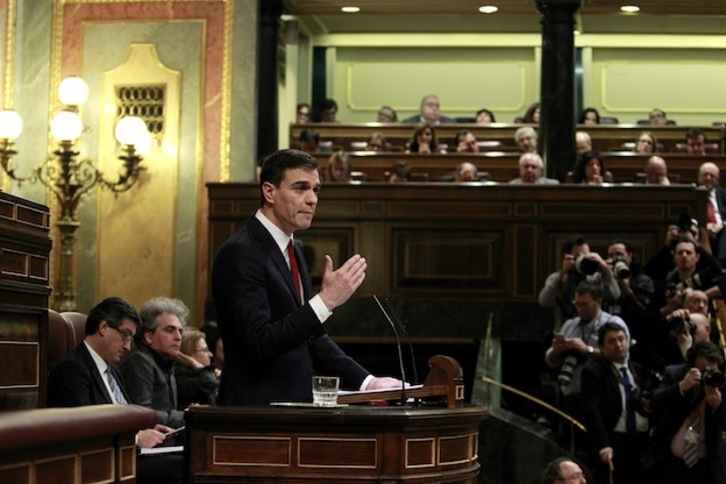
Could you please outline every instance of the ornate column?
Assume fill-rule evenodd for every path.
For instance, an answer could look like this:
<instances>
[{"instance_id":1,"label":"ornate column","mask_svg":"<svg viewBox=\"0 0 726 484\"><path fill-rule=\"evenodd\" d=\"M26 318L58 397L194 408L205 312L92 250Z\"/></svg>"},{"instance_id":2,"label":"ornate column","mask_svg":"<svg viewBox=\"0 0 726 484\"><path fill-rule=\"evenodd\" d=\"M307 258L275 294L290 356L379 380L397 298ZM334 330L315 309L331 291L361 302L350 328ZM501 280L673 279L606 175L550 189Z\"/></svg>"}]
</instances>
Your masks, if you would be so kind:
<instances>
[{"instance_id":1,"label":"ornate column","mask_svg":"<svg viewBox=\"0 0 726 484\"><path fill-rule=\"evenodd\" d=\"M537 9L542 13L542 56L540 101L541 105L539 143L540 151L545 162L548 177L564 180L566 172L570 170L575 160L576 153L575 146L575 59L574 40L575 14L581 6L581 0L535 0Z\"/></svg>"},{"instance_id":2,"label":"ornate column","mask_svg":"<svg viewBox=\"0 0 726 484\"><path fill-rule=\"evenodd\" d=\"M278 73L279 67L278 50L280 26L281 22L280 18L284 11L283 0L259 0L259 15L257 49L257 155L258 159L278 149Z\"/></svg>"}]
</instances>

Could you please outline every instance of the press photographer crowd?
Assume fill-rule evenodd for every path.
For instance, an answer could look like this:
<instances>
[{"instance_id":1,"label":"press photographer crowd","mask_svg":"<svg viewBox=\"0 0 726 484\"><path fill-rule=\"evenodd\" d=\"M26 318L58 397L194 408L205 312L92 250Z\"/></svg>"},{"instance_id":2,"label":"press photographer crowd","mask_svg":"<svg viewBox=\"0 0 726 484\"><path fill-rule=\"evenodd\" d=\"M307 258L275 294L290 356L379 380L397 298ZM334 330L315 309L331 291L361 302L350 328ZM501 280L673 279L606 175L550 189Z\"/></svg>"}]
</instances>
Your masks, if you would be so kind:
<instances>
[{"instance_id":1,"label":"press photographer crowd","mask_svg":"<svg viewBox=\"0 0 726 484\"><path fill-rule=\"evenodd\" d=\"M721 394L725 385L723 332L714 301L726 294L726 273L718 249L724 223L716 231L708 224L709 251L700 244L698 221L685 213L668 228L665 244L643 264L630 243L624 240L612 240L603 256L592 250L584 238L577 237L563 244L559 269L548 277L539 295L539 305L553 308L555 321L554 334L545 355L544 398L583 425L587 431L574 433L575 453L592 482L621 484L648 483L683 484L726 483L726 408ZM556 421L545 415L535 415L538 421L560 435L564 444L574 436L566 419Z\"/></svg>"}]
</instances>

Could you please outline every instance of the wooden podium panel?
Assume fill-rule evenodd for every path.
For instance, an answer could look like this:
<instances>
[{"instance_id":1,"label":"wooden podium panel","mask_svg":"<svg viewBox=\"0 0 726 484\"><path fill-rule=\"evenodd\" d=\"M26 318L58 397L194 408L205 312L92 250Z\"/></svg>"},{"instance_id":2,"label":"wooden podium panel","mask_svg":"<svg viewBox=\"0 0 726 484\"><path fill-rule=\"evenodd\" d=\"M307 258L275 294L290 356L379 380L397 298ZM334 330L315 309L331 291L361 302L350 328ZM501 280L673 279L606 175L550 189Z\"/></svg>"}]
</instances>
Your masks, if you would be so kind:
<instances>
[{"instance_id":1,"label":"wooden podium panel","mask_svg":"<svg viewBox=\"0 0 726 484\"><path fill-rule=\"evenodd\" d=\"M253 407L193 407L186 413L189 482L200 483L245 482L252 483L354 482L361 483L386 482L439 483L443 482L474 483L479 472L478 453L478 435L480 423L488 414L484 407L466 406L457 408L377 406L344 406L333 408L273 405Z\"/></svg>"}]
</instances>

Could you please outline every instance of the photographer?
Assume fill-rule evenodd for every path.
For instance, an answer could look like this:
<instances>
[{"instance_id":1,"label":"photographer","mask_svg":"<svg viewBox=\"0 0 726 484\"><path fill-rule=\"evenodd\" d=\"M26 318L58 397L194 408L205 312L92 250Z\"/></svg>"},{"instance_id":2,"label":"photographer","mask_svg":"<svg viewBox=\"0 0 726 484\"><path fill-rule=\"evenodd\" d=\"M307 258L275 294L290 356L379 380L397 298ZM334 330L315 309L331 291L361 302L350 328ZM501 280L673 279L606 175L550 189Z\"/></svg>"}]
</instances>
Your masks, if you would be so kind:
<instances>
[{"instance_id":1,"label":"photographer","mask_svg":"<svg viewBox=\"0 0 726 484\"><path fill-rule=\"evenodd\" d=\"M696 343L689 351L686 364L666 366L662 384L652 397L653 410L659 415L659 423L653 437L658 447L662 477L657 482L666 484L721 483L726 482L726 444L721 437L721 432L726 430L726 408L722 399L723 375L717 368L723 364L723 356L720 349L710 342Z\"/></svg>"},{"instance_id":2,"label":"photographer","mask_svg":"<svg viewBox=\"0 0 726 484\"><path fill-rule=\"evenodd\" d=\"M590 247L583 237L577 237L563 244L561 265L560 270L549 275L538 297L539 304L544 307L555 307L555 330L559 329L564 321L574 317L576 313L572 303L575 290L579 283L585 280L601 284L603 291L603 299L606 304L616 301L620 296L620 290L607 263L599 254L590 251Z\"/></svg>"},{"instance_id":3,"label":"photographer","mask_svg":"<svg viewBox=\"0 0 726 484\"><path fill-rule=\"evenodd\" d=\"M630 328L633 339L631 343L631 358L638 360L644 359L645 343L650 332L652 320L649 316L648 311L654 292L654 284L651 278L642 272L641 265L632 245L622 240L613 240L608 248L608 262L621 293L620 298L609 306L609 312L622 318Z\"/></svg>"},{"instance_id":4,"label":"photographer","mask_svg":"<svg viewBox=\"0 0 726 484\"><path fill-rule=\"evenodd\" d=\"M715 274L721 273L722 267L721 263L709 253L698 243L699 237L699 227L698 220L694 219L688 214L682 214L676 224L669 225L667 229L665 243L645 264L642 271L647 275L652 278L656 286L666 279L667 275L675 268L674 257L674 253L675 247L679 240L690 239L696 244L696 250L699 256L696 268L696 272L700 272L708 270Z\"/></svg>"}]
</instances>

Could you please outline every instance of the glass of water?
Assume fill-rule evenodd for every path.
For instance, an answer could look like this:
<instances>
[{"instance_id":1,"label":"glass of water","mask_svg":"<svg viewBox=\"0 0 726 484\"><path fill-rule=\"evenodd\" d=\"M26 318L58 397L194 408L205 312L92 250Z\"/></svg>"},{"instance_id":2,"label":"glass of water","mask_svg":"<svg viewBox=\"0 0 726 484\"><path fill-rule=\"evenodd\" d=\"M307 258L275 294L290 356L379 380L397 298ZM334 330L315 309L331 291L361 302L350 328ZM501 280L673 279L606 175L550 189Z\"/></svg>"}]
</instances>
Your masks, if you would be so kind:
<instances>
[{"instance_id":1,"label":"glass of water","mask_svg":"<svg viewBox=\"0 0 726 484\"><path fill-rule=\"evenodd\" d=\"M333 406L337 405L337 400L339 385L339 377L331 376L312 376L313 402L314 406Z\"/></svg>"}]
</instances>

